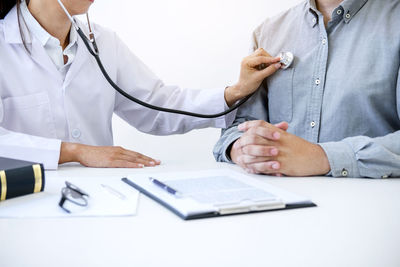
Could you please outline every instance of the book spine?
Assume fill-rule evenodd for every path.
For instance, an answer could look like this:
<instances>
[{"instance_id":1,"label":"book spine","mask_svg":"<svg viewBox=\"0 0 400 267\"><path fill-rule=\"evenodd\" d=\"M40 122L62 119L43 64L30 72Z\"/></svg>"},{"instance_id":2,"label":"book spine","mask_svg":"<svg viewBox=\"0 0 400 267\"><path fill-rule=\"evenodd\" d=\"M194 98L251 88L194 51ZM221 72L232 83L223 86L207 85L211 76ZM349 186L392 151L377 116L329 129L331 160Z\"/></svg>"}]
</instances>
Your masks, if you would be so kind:
<instances>
[{"instance_id":1,"label":"book spine","mask_svg":"<svg viewBox=\"0 0 400 267\"><path fill-rule=\"evenodd\" d=\"M0 201L29 194L36 193L43 191L45 186L45 182L44 169L42 164L35 164L33 165L15 169L5 170L0 170Z\"/></svg>"},{"instance_id":2,"label":"book spine","mask_svg":"<svg viewBox=\"0 0 400 267\"><path fill-rule=\"evenodd\" d=\"M6 174L4 170L1 170L0 173L0 191L1 189L0 197L0 201L4 201L6 199L7 189L7 185Z\"/></svg>"}]
</instances>

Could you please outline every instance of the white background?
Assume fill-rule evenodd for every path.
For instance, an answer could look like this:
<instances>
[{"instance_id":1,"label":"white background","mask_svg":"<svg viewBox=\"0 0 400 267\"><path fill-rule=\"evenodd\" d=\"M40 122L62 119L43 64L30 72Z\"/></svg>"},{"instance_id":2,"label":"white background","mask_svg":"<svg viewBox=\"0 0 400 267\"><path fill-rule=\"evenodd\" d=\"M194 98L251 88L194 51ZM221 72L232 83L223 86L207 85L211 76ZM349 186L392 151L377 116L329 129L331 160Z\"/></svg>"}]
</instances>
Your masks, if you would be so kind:
<instances>
[{"instance_id":1,"label":"white background","mask_svg":"<svg viewBox=\"0 0 400 267\"><path fill-rule=\"evenodd\" d=\"M285 10L297 4L300 0L204 0L200 1L186 0L96 0L90 10L92 21L114 30L126 42L133 52L147 64L166 84L172 84L188 88L212 88L223 87L235 83L238 79L240 62L249 52L252 31L267 18ZM146 154L164 161L177 160L187 155L198 161L213 161L212 149L220 134L220 129L210 129L196 130L184 135L161 137L150 136L139 132L116 116L113 122L115 144Z\"/></svg>"}]
</instances>

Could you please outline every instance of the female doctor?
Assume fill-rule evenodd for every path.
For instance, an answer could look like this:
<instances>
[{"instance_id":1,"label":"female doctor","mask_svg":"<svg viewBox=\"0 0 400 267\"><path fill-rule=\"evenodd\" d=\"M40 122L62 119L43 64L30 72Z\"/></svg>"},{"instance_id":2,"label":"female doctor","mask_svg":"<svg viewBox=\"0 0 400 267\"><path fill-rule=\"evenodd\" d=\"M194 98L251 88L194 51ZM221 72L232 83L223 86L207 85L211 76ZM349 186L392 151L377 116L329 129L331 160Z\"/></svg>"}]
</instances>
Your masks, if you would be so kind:
<instances>
[{"instance_id":1,"label":"female doctor","mask_svg":"<svg viewBox=\"0 0 400 267\"><path fill-rule=\"evenodd\" d=\"M159 165L159 161L132 151L113 146L112 117L114 112L134 127L143 132L158 135L166 135L186 132L196 128L230 126L235 116L235 112L216 119L200 119L155 111L139 106L115 92L102 75L94 59L88 52L68 18L56 0L0 0L0 156L44 163L46 169L56 169L59 163L78 162L85 166L96 167L123 167L136 168ZM271 75L280 67L279 58L273 58L263 50L259 50L243 60L239 80L234 86L218 90L189 90L163 84L121 41L116 34L97 25L93 25L93 30L96 36L101 58L112 79L122 88L142 100L158 106L209 114L221 112L240 99L254 92L265 78ZM72 16L86 13L94 0L63 0L64 5ZM267 68L260 71L255 68L261 64L267 64ZM88 28L78 21L79 26L84 30Z\"/></svg>"}]
</instances>

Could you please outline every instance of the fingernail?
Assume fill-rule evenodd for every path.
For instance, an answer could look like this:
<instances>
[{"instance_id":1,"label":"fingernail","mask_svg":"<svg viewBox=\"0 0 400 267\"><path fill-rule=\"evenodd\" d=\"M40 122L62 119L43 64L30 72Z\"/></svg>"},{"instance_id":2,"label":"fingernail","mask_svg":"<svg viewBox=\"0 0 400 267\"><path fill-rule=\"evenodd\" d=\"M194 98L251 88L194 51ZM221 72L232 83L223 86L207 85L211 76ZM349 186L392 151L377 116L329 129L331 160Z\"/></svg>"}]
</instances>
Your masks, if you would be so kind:
<instances>
[{"instance_id":1,"label":"fingernail","mask_svg":"<svg viewBox=\"0 0 400 267\"><path fill-rule=\"evenodd\" d=\"M150 162L149 163L149 164L154 166L156 163L152 161Z\"/></svg>"},{"instance_id":2,"label":"fingernail","mask_svg":"<svg viewBox=\"0 0 400 267\"><path fill-rule=\"evenodd\" d=\"M276 148L272 148L274 149L271 149L270 153L272 153L270 154L274 156L278 155L278 150Z\"/></svg>"},{"instance_id":3,"label":"fingernail","mask_svg":"<svg viewBox=\"0 0 400 267\"><path fill-rule=\"evenodd\" d=\"M280 166L279 165L278 163L274 163L272 166L273 169L278 170Z\"/></svg>"},{"instance_id":4,"label":"fingernail","mask_svg":"<svg viewBox=\"0 0 400 267\"><path fill-rule=\"evenodd\" d=\"M281 68L282 64L281 66L281 63L278 63L274 64L274 67L277 69Z\"/></svg>"},{"instance_id":5,"label":"fingernail","mask_svg":"<svg viewBox=\"0 0 400 267\"><path fill-rule=\"evenodd\" d=\"M273 136L276 140L280 139L280 135L281 136L279 132L275 132L274 131Z\"/></svg>"},{"instance_id":6,"label":"fingernail","mask_svg":"<svg viewBox=\"0 0 400 267\"><path fill-rule=\"evenodd\" d=\"M144 164L139 164L140 169L141 168L144 168L145 167Z\"/></svg>"},{"instance_id":7,"label":"fingernail","mask_svg":"<svg viewBox=\"0 0 400 267\"><path fill-rule=\"evenodd\" d=\"M161 160L155 160L157 164L160 164L161 162Z\"/></svg>"}]
</instances>

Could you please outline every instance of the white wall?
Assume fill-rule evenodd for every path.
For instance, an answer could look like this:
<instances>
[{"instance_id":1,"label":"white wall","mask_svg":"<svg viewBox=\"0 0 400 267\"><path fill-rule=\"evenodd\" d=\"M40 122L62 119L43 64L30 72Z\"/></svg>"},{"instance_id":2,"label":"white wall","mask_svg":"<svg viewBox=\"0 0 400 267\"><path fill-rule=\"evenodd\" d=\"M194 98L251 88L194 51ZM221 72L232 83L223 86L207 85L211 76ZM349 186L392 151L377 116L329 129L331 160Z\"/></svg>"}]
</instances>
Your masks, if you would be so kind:
<instances>
[{"instance_id":1,"label":"white wall","mask_svg":"<svg viewBox=\"0 0 400 267\"><path fill-rule=\"evenodd\" d=\"M254 28L260 24L265 18L272 16L298 3L300 0L203 0L199 1L185 0L96 0L90 11L92 20L116 31L132 50L138 56L161 78L168 84L174 84L190 88L210 88L223 87L236 82L239 74L239 65L242 58L248 54L251 34ZM188 155L199 161L213 161L212 149L220 134L220 130L216 129L196 130L184 135L164 137L157 137L143 134L134 129L115 116L113 126L115 144L158 158L164 162L177 161Z\"/></svg>"}]
</instances>

